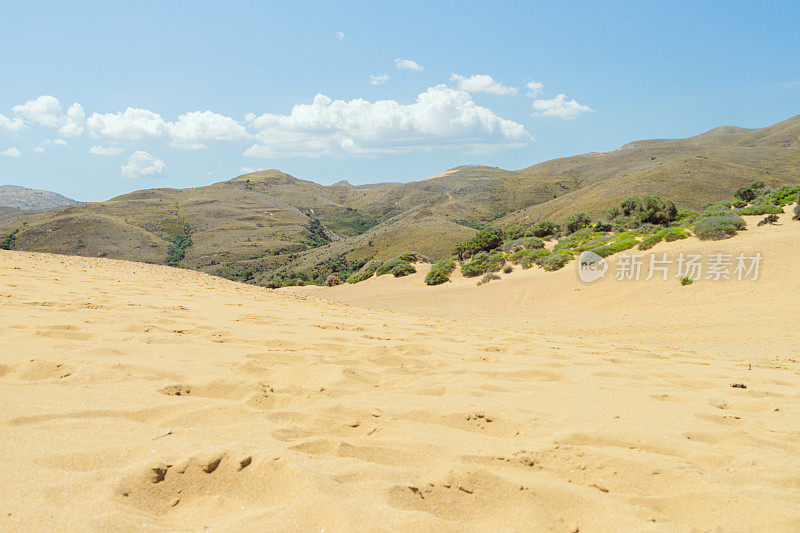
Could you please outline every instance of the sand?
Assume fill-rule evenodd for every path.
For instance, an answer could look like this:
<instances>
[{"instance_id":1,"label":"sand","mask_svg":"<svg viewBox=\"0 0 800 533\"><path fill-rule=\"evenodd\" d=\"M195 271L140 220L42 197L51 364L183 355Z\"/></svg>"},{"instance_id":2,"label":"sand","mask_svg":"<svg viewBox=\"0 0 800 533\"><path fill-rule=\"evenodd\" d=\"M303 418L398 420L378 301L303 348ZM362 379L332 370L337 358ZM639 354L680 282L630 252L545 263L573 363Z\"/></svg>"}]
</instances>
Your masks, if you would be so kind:
<instances>
[{"instance_id":1,"label":"sand","mask_svg":"<svg viewBox=\"0 0 800 533\"><path fill-rule=\"evenodd\" d=\"M239 530L346 531L350 530L725 531L798 531L800 525L800 361L796 329L798 266L794 264L800 224L784 220L781 226L753 229L725 243L680 242L659 246L653 251L758 249L766 256L759 282L699 282L684 288L676 281L581 283L572 268L557 273L517 272L481 287L466 279L435 288L421 286L421 278L373 280L344 288L269 291L183 270L120 261L0 251L0 455L0 530Z\"/></svg>"}]
</instances>

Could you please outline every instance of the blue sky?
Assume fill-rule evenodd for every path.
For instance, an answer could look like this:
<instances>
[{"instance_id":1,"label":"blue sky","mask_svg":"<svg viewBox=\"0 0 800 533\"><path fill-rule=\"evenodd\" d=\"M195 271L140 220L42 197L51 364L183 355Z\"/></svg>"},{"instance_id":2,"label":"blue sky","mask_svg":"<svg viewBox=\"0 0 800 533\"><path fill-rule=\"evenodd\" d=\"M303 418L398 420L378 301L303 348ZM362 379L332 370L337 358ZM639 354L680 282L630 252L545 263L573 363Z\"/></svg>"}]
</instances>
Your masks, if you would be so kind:
<instances>
[{"instance_id":1,"label":"blue sky","mask_svg":"<svg viewBox=\"0 0 800 533\"><path fill-rule=\"evenodd\" d=\"M264 2L136 2L18 2L4 5L0 35L0 182L54 190L80 200L95 201L141 188L199 186L227 179L252 169L278 168L295 176L329 184L344 178L353 183L421 179L461 164L484 164L516 170L555 157L615 148L634 139L690 136L723 124L760 128L800 113L800 4L796 2L499 2L306 2L301 6Z\"/></svg>"}]
</instances>

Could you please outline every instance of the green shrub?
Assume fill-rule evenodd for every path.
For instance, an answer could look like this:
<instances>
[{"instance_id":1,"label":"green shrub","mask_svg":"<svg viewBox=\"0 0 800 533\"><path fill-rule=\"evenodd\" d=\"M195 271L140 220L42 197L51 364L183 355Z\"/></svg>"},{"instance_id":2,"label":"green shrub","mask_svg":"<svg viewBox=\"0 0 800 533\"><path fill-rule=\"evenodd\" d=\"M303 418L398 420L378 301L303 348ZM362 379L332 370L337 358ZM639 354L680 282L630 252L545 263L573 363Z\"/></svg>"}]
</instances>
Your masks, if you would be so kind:
<instances>
[{"instance_id":1,"label":"green shrub","mask_svg":"<svg viewBox=\"0 0 800 533\"><path fill-rule=\"evenodd\" d=\"M542 239L535 237L522 237L503 244L501 249L506 252L516 252L520 250L533 249L539 249L544 248L544 242Z\"/></svg>"},{"instance_id":2,"label":"green shrub","mask_svg":"<svg viewBox=\"0 0 800 533\"><path fill-rule=\"evenodd\" d=\"M590 249L590 251L602 257L607 257L614 254L631 248L637 245L637 241L634 239L627 239L596 247Z\"/></svg>"},{"instance_id":3,"label":"green shrub","mask_svg":"<svg viewBox=\"0 0 800 533\"><path fill-rule=\"evenodd\" d=\"M483 276L483 278L476 284L481 285L487 283L493 280L496 280L501 279L500 276L494 273L489 273Z\"/></svg>"},{"instance_id":4,"label":"green shrub","mask_svg":"<svg viewBox=\"0 0 800 533\"><path fill-rule=\"evenodd\" d=\"M740 209L737 209L736 212L741 215L754 215L758 216L766 214L783 214L783 208L779 206L772 204L760 204L758 205L754 205Z\"/></svg>"},{"instance_id":5,"label":"green shrub","mask_svg":"<svg viewBox=\"0 0 800 533\"><path fill-rule=\"evenodd\" d=\"M16 235L18 230L13 232L3 239L0 243L0 250L9 250L13 249L16 239Z\"/></svg>"},{"instance_id":6,"label":"green shrub","mask_svg":"<svg viewBox=\"0 0 800 533\"><path fill-rule=\"evenodd\" d=\"M519 224L511 224L503 230L505 240L513 240L518 239L525 236L526 229L523 225Z\"/></svg>"},{"instance_id":7,"label":"green shrub","mask_svg":"<svg viewBox=\"0 0 800 533\"><path fill-rule=\"evenodd\" d=\"M392 274L396 277L402 277L416 272L415 266L400 257L397 257L386 262L376 269L375 274L379 276L387 274Z\"/></svg>"},{"instance_id":8,"label":"green shrub","mask_svg":"<svg viewBox=\"0 0 800 533\"><path fill-rule=\"evenodd\" d=\"M512 272L513 271L513 267L511 265L507 265L502 269L503 273L508 274Z\"/></svg>"},{"instance_id":9,"label":"green shrub","mask_svg":"<svg viewBox=\"0 0 800 533\"><path fill-rule=\"evenodd\" d=\"M784 186L768 193L767 197L774 205L783 206L792 203L797 198L800 193L800 185L796 185L792 186Z\"/></svg>"},{"instance_id":10,"label":"green shrub","mask_svg":"<svg viewBox=\"0 0 800 533\"><path fill-rule=\"evenodd\" d=\"M564 267L572 258L572 254L567 252L552 252L544 259L541 266L548 271L555 271Z\"/></svg>"},{"instance_id":11,"label":"green shrub","mask_svg":"<svg viewBox=\"0 0 800 533\"><path fill-rule=\"evenodd\" d=\"M664 225L668 224L676 219L678 211L675 205L672 201L666 201L657 196L646 197L639 211L636 215L641 223L647 223L659 225Z\"/></svg>"},{"instance_id":12,"label":"green shrub","mask_svg":"<svg viewBox=\"0 0 800 533\"><path fill-rule=\"evenodd\" d=\"M611 222L600 220L595 224L594 229L595 231L604 232L609 232L613 230L614 226Z\"/></svg>"},{"instance_id":13,"label":"green shrub","mask_svg":"<svg viewBox=\"0 0 800 533\"><path fill-rule=\"evenodd\" d=\"M718 240L728 238L734 235L739 231L745 229L746 225L743 219L734 213L720 214L710 216L701 220L694 225L692 229L696 236L702 240Z\"/></svg>"},{"instance_id":14,"label":"green shrub","mask_svg":"<svg viewBox=\"0 0 800 533\"><path fill-rule=\"evenodd\" d=\"M454 271L456 266L454 261L451 259L445 259L437 262L433 264L425 279L425 283L428 285L437 285L449 281L450 274Z\"/></svg>"},{"instance_id":15,"label":"green shrub","mask_svg":"<svg viewBox=\"0 0 800 533\"><path fill-rule=\"evenodd\" d=\"M693 282L694 281L690 278L686 276L685 276L680 279L680 282L683 287L684 286L691 285Z\"/></svg>"},{"instance_id":16,"label":"green shrub","mask_svg":"<svg viewBox=\"0 0 800 533\"><path fill-rule=\"evenodd\" d=\"M557 234L560 230L559 226L553 222L545 220L537 222L529 231L531 235L540 238L545 238L553 236Z\"/></svg>"},{"instance_id":17,"label":"green shrub","mask_svg":"<svg viewBox=\"0 0 800 533\"><path fill-rule=\"evenodd\" d=\"M761 226L769 224L774 224L778 222L779 218L777 214L770 214L760 221L758 222L757 226Z\"/></svg>"},{"instance_id":18,"label":"green shrub","mask_svg":"<svg viewBox=\"0 0 800 533\"><path fill-rule=\"evenodd\" d=\"M490 272L495 272L500 270L506 261L505 255L501 253L490 255L486 252L481 252L475 254L469 262L462 264L461 269L462 274L466 277L473 277Z\"/></svg>"},{"instance_id":19,"label":"green shrub","mask_svg":"<svg viewBox=\"0 0 800 533\"><path fill-rule=\"evenodd\" d=\"M664 232L660 232L653 235L646 237L641 241L639 242L638 249L643 251L651 248L663 240L664 236Z\"/></svg>"},{"instance_id":20,"label":"green shrub","mask_svg":"<svg viewBox=\"0 0 800 533\"><path fill-rule=\"evenodd\" d=\"M461 260L471 257L480 252L487 252L495 249L502 245L503 239L503 235L498 229L490 227L479 232L476 236L469 240L456 246L454 252Z\"/></svg>"},{"instance_id":21,"label":"green shrub","mask_svg":"<svg viewBox=\"0 0 800 533\"><path fill-rule=\"evenodd\" d=\"M543 249L539 249L535 250L529 250L524 253L526 254L519 259L519 263L523 269L531 268L534 264L542 266L547 257L551 255L550 251Z\"/></svg>"},{"instance_id":22,"label":"green shrub","mask_svg":"<svg viewBox=\"0 0 800 533\"><path fill-rule=\"evenodd\" d=\"M416 269L414 265L406 261L401 260L391 269L390 273L395 277L403 277L411 274L416 273Z\"/></svg>"},{"instance_id":23,"label":"green shrub","mask_svg":"<svg viewBox=\"0 0 800 533\"><path fill-rule=\"evenodd\" d=\"M177 234L170 239L171 244L168 249L168 254L165 263L170 266L177 267L181 261L185 258L186 250L192 245L192 241L189 235L190 231L187 225L182 234Z\"/></svg>"},{"instance_id":24,"label":"green shrub","mask_svg":"<svg viewBox=\"0 0 800 533\"><path fill-rule=\"evenodd\" d=\"M747 203L751 202L756 196L755 192L751 186L743 186L738 188L734 195L737 198Z\"/></svg>"},{"instance_id":25,"label":"green shrub","mask_svg":"<svg viewBox=\"0 0 800 533\"><path fill-rule=\"evenodd\" d=\"M741 200L735 200L731 205L735 208L743 208L747 206L748 202Z\"/></svg>"},{"instance_id":26,"label":"green shrub","mask_svg":"<svg viewBox=\"0 0 800 533\"><path fill-rule=\"evenodd\" d=\"M798 196L796 200L797 204L794 209L793 214L793 220L800 220L800 194L798 194Z\"/></svg>"},{"instance_id":27,"label":"green shrub","mask_svg":"<svg viewBox=\"0 0 800 533\"><path fill-rule=\"evenodd\" d=\"M569 217L565 222L565 230L567 234L573 233L590 225L592 221L584 212L579 212Z\"/></svg>"},{"instance_id":28,"label":"green shrub","mask_svg":"<svg viewBox=\"0 0 800 533\"><path fill-rule=\"evenodd\" d=\"M361 282L372 277L376 271L383 263L379 260L370 260L365 264L356 272L346 279L347 282L352 284Z\"/></svg>"},{"instance_id":29,"label":"green shrub","mask_svg":"<svg viewBox=\"0 0 800 533\"><path fill-rule=\"evenodd\" d=\"M430 263L430 261L427 257L420 254L416 252L406 252L397 257L402 260L410 263L417 262L423 262Z\"/></svg>"},{"instance_id":30,"label":"green shrub","mask_svg":"<svg viewBox=\"0 0 800 533\"><path fill-rule=\"evenodd\" d=\"M689 238L689 234L681 228L669 228L663 231L664 235L663 237L666 242L672 242L678 240Z\"/></svg>"}]
</instances>

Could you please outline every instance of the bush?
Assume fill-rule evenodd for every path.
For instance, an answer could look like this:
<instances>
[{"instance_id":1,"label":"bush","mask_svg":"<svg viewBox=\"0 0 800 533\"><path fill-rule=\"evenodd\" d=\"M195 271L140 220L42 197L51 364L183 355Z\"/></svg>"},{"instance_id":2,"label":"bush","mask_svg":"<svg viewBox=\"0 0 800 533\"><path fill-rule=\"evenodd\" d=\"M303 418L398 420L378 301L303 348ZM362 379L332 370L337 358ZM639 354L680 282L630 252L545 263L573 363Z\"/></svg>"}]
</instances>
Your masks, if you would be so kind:
<instances>
[{"instance_id":1,"label":"bush","mask_svg":"<svg viewBox=\"0 0 800 533\"><path fill-rule=\"evenodd\" d=\"M398 264L406 262L398 257L390 260L384 263L379 267L375 271L376 276L380 276L382 275L389 274Z\"/></svg>"},{"instance_id":2,"label":"bush","mask_svg":"<svg viewBox=\"0 0 800 533\"><path fill-rule=\"evenodd\" d=\"M503 273L508 274L512 272L513 271L513 267L511 265L507 265L502 269Z\"/></svg>"},{"instance_id":3,"label":"bush","mask_svg":"<svg viewBox=\"0 0 800 533\"><path fill-rule=\"evenodd\" d=\"M636 215L641 223L647 223L659 225L666 225L673 221L677 218L678 211L675 205L672 201L666 201L657 196L646 197L639 211Z\"/></svg>"},{"instance_id":4,"label":"bush","mask_svg":"<svg viewBox=\"0 0 800 533\"><path fill-rule=\"evenodd\" d=\"M622 202L618 211L623 216L635 216L642 208L642 204L639 198L634 196L628 198Z\"/></svg>"},{"instance_id":5,"label":"bush","mask_svg":"<svg viewBox=\"0 0 800 533\"><path fill-rule=\"evenodd\" d=\"M792 186L787 186L781 187L769 193L767 196L772 202L775 205L783 206L792 203L797 198L800 193L800 185L796 185Z\"/></svg>"},{"instance_id":6,"label":"bush","mask_svg":"<svg viewBox=\"0 0 800 533\"><path fill-rule=\"evenodd\" d=\"M370 278L374 275L376 271L383 263L379 260L370 260L365 264L356 272L349 277L346 281L351 284L358 283L365 280Z\"/></svg>"},{"instance_id":7,"label":"bush","mask_svg":"<svg viewBox=\"0 0 800 533\"><path fill-rule=\"evenodd\" d=\"M760 221L758 222L757 226L761 226L769 224L774 224L778 222L779 218L777 214L770 214Z\"/></svg>"},{"instance_id":8,"label":"bush","mask_svg":"<svg viewBox=\"0 0 800 533\"><path fill-rule=\"evenodd\" d=\"M743 186L738 188L734 195L737 198L747 203L751 202L756 196L756 194L752 187L753 186Z\"/></svg>"},{"instance_id":9,"label":"bush","mask_svg":"<svg viewBox=\"0 0 800 533\"><path fill-rule=\"evenodd\" d=\"M473 277L490 272L495 272L500 270L506 261L505 254L499 253L490 256L487 252L478 252L469 262L462 264L461 269L462 274L467 277Z\"/></svg>"},{"instance_id":10,"label":"bush","mask_svg":"<svg viewBox=\"0 0 800 533\"><path fill-rule=\"evenodd\" d=\"M663 231L664 235L663 237L666 242L672 242L678 240L689 238L689 234L681 228L669 228Z\"/></svg>"},{"instance_id":11,"label":"bush","mask_svg":"<svg viewBox=\"0 0 800 533\"><path fill-rule=\"evenodd\" d=\"M525 236L526 228L520 224L512 224L507 227L503 230L505 240L513 240L518 239Z\"/></svg>"},{"instance_id":12,"label":"bush","mask_svg":"<svg viewBox=\"0 0 800 533\"><path fill-rule=\"evenodd\" d=\"M416 252L406 252L397 257L402 260L410 263L417 262L423 262L430 263L430 261L427 257L420 254Z\"/></svg>"},{"instance_id":13,"label":"bush","mask_svg":"<svg viewBox=\"0 0 800 533\"><path fill-rule=\"evenodd\" d=\"M664 236L663 232L661 232L645 237L640 243L639 241L638 249L643 251L651 248L663 240Z\"/></svg>"},{"instance_id":14,"label":"bush","mask_svg":"<svg viewBox=\"0 0 800 533\"><path fill-rule=\"evenodd\" d=\"M425 281L426 285L437 285L449 281L450 274L455 270L455 262L451 259L445 259L437 262L433 264L429 272L426 276Z\"/></svg>"},{"instance_id":15,"label":"bush","mask_svg":"<svg viewBox=\"0 0 800 533\"><path fill-rule=\"evenodd\" d=\"M735 200L731 205L735 208L743 208L747 206L748 202L741 200Z\"/></svg>"},{"instance_id":16,"label":"bush","mask_svg":"<svg viewBox=\"0 0 800 533\"><path fill-rule=\"evenodd\" d=\"M395 277L403 277L411 274L416 273L416 269L414 265L406 261L401 260L391 269L390 273Z\"/></svg>"},{"instance_id":17,"label":"bush","mask_svg":"<svg viewBox=\"0 0 800 533\"><path fill-rule=\"evenodd\" d=\"M328 275L325 281L325 285L329 287L335 286L343 283L340 278L334 275Z\"/></svg>"},{"instance_id":18,"label":"bush","mask_svg":"<svg viewBox=\"0 0 800 533\"><path fill-rule=\"evenodd\" d=\"M477 284L480 285L487 283L493 280L501 279L500 276L494 273L489 273L484 276L483 277Z\"/></svg>"},{"instance_id":19,"label":"bush","mask_svg":"<svg viewBox=\"0 0 800 533\"><path fill-rule=\"evenodd\" d=\"M696 236L702 240L719 240L731 237L741 230L745 229L746 225L743 219L734 213L724 214L713 215L703 219L695 224L692 229Z\"/></svg>"},{"instance_id":20,"label":"bush","mask_svg":"<svg viewBox=\"0 0 800 533\"><path fill-rule=\"evenodd\" d=\"M481 231L472 239L455 247L454 253L461 260L471 257L480 252L487 252L495 249L502 245L503 239L502 233L497 228L488 228Z\"/></svg>"},{"instance_id":21,"label":"bush","mask_svg":"<svg viewBox=\"0 0 800 533\"><path fill-rule=\"evenodd\" d=\"M545 238L553 236L557 234L560 230L559 226L554 223L550 221L538 221L529 231L531 235L540 238Z\"/></svg>"},{"instance_id":22,"label":"bush","mask_svg":"<svg viewBox=\"0 0 800 533\"><path fill-rule=\"evenodd\" d=\"M596 223L593 230L600 232L609 232L613 230L614 226L611 222L601 220Z\"/></svg>"},{"instance_id":23,"label":"bush","mask_svg":"<svg viewBox=\"0 0 800 533\"><path fill-rule=\"evenodd\" d=\"M686 276L685 276L680 279L680 282L683 287L684 286L691 285L693 282L694 281L690 278Z\"/></svg>"},{"instance_id":24,"label":"bush","mask_svg":"<svg viewBox=\"0 0 800 533\"><path fill-rule=\"evenodd\" d=\"M627 239L596 247L590 249L590 251L602 257L607 257L614 254L631 248L637 245L637 241L634 239Z\"/></svg>"},{"instance_id":25,"label":"bush","mask_svg":"<svg viewBox=\"0 0 800 533\"><path fill-rule=\"evenodd\" d=\"M535 237L522 237L506 243L502 246L502 250L506 252L516 252L520 250L533 249L539 249L544 248L544 242L542 239Z\"/></svg>"},{"instance_id":26,"label":"bush","mask_svg":"<svg viewBox=\"0 0 800 533\"><path fill-rule=\"evenodd\" d=\"M0 242L0 250L9 250L13 249L16 239L16 231L9 235Z\"/></svg>"},{"instance_id":27,"label":"bush","mask_svg":"<svg viewBox=\"0 0 800 533\"><path fill-rule=\"evenodd\" d=\"M793 219L794 220L800 220L800 194L798 194L798 196L796 200L797 204L794 209L793 214L794 212Z\"/></svg>"},{"instance_id":28,"label":"bush","mask_svg":"<svg viewBox=\"0 0 800 533\"><path fill-rule=\"evenodd\" d=\"M565 222L565 230L567 234L573 233L590 225L592 221L584 212L579 212L569 217Z\"/></svg>"},{"instance_id":29,"label":"bush","mask_svg":"<svg viewBox=\"0 0 800 533\"><path fill-rule=\"evenodd\" d=\"M552 252L544 259L541 266L548 271L555 271L564 267L572 258L572 254L565 252Z\"/></svg>"},{"instance_id":30,"label":"bush","mask_svg":"<svg viewBox=\"0 0 800 533\"><path fill-rule=\"evenodd\" d=\"M774 214L783 214L783 208L779 206L772 204L761 204L735 210L740 215L751 216L755 215Z\"/></svg>"},{"instance_id":31,"label":"bush","mask_svg":"<svg viewBox=\"0 0 800 533\"><path fill-rule=\"evenodd\" d=\"M264 287L270 289L276 289L281 287L282 286L280 282L275 280L269 280L264 283Z\"/></svg>"}]
</instances>

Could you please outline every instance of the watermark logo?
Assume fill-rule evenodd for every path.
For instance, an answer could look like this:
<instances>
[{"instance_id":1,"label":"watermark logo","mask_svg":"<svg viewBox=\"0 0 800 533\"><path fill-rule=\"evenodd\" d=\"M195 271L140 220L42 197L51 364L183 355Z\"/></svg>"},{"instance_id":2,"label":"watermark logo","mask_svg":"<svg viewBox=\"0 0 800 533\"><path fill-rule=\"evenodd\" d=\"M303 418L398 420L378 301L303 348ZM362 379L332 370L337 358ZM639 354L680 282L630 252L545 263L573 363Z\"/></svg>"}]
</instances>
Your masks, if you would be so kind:
<instances>
[{"instance_id":1,"label":"watermark logo","mask_svg":"<svg viewBox=\"0 0 800 533\"><path fill-rule=\"evenodd\" d=\"M578 271L579 277L583 282L590 283L604 278L608 270L608 263L602 256L590 251L584 251L580 256L578 262Z\"/></svg>"}]
</instances>

